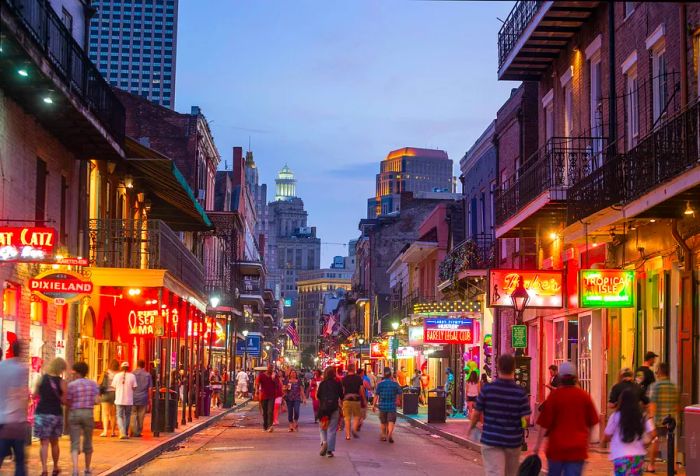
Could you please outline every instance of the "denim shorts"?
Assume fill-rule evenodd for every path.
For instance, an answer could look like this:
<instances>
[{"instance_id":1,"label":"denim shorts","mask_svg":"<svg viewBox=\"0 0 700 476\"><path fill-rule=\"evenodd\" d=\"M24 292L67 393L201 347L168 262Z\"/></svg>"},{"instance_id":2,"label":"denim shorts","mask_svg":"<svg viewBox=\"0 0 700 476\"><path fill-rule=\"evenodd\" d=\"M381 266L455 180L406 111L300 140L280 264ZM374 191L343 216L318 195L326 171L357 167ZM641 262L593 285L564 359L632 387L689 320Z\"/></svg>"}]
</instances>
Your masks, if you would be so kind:
<instances>
[{"instance_id":1,"label":"denim shorts","mask_svg":"<svg viewBox=\"0 0 700 476\"><path fill-rule=\"evenodd\" d=\"M63 415L39 414L34 414L34 424L33 428L34 436L40 439L48 439L59 438L63 433Z\"/></svg>"}]
</instances>

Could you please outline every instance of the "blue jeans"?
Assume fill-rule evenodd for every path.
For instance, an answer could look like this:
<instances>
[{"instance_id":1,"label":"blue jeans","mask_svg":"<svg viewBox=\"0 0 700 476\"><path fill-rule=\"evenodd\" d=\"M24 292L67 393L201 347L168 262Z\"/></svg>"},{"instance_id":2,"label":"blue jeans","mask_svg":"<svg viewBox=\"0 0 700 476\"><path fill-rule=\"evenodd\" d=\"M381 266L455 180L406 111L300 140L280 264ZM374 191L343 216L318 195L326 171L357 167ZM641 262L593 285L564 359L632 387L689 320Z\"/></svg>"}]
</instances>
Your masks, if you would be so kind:
<instances>
[{"instance_id":1,"label":"blue jeans","mask_svg":"<svg viewBox=\"0 0 700 476\"><path fill-rule=\"evenodd\" d=\"M4 459L12 453L14 454L14 461L15 467L14 476L26 476L25 445L25 441L22 439L10 439L2 438L0 441L0 466L2 466Z\"/></svg>"},{"instance_id":2,"label":"blue jeans","mask_svg":"<svg viewBox=\"0 0 700 476\"><path fill-rule=\"evenodd\" d=\"M581 476L583 472L584 461L556 461L548 460L548 476Z\"/></svg>"},{"instance_id":3,"label":"blue jeans","mask_svg":"<svg viewBox=\"0 0 700 476\"><path fill-rule=\"evenodd\" d=\"M326 430L321 429L320 432L321 442L327 444L327 451L331 452L335 451L335 445L338 425L339 417L339 411L337 410L331 415L329 424Z\"/></svg>"},{"instance_id":4,"label":"blue jeans","mask_svg":"<svg viewBox=\"0 0 700 476\"><path fill-rule=\"evenodd\" d=\"M301 401L297 400L286 400L288 415L288 419L289 423L295 422L299 420L300 412L300 407Z\"/></svg>"},{"instance_id":5,"label":"blue jeans","mask_svg":"<svg viewBox=\"0 0 700 476\"><path fill-rule=\"evenodd\" d=\"M118 426L120 431L120 436L128 436L132 406L130 405L116 405L117 419Z\"/></svg>"}]
</instances>

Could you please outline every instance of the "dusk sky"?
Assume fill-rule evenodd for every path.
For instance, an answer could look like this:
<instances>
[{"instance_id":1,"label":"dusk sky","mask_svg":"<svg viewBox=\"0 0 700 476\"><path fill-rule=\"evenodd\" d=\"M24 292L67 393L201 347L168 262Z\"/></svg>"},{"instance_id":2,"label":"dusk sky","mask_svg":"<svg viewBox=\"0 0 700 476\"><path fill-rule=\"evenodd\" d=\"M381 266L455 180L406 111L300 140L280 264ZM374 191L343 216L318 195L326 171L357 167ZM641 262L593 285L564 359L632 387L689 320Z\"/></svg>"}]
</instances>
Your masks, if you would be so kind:
<instances>
[{"instance_id":1,"label":"dusk sky","mask_svg":"<svg viewBox=\"0 0 700 476\"><path fill-rule=\"evenodd\" d=\"M297 176L297 190L322 241L322 267L328 267L334 255L347 255L347 247L329 243L345 243L359 235L358 221L366 215L366 199L372 195L380 162L390 150L407 146L445 149L454 163L455 175L459 175L459 160L488 125L516 82L497 82L497 33L513 2L487 2L380 0L312 1L282 0L276 1L180 0L176 84L176 110L187 113L192 105L199 105L211 124L222 159L231 167L233 145L248 146L249 137L261 178L269 187L269 200L274 194L274 177L286 162Z\"/></svg>"}]
</instances>

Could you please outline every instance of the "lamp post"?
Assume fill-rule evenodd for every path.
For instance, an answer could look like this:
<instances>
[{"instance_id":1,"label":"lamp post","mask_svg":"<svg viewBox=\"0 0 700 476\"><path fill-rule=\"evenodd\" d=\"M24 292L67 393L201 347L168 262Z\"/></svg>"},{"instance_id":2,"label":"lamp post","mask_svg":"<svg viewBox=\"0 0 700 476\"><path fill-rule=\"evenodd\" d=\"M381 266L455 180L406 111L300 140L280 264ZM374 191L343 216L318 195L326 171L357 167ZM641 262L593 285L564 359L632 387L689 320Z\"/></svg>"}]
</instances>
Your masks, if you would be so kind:
<instances>
[{"instance_id":1,"label":"lamp post","mask_svg":"<svg viewBox=\"0 0 700 476\"><path fill-rule=\"evenodd\" d=\"M397 362L397 352L398 348L397 331L400 325L398 321L392 321L391 325L394 332L393 334L392 347L392 353L393 367L394 375L396 375L398 367Z\"/></svg>"},{"instance_id":2,"label":"lamp post","mask_svg":"<svg viewBox=\"0 0 700 476\"><path fill-rule=\"evenodd\" d=\"M361 370L362 368L362 347L364 343L365 339L361 337L357 339L360 346L360 358L359 360L360 364L359 366Z\"/></svg>"},{"instance_id":3,"label":"lamp post","mask_svg":"<svg viewBox=\"0 0 700 476\"><path fill-rule=\"evenodd\" d=\"M268 355L268 365L271 364L272 357L271 354L270 349L271 351L271 347L268 343L265 347L266 351Z\"/></svg>"},{"instance_id":4,"label":"lamp post","mask_svg":"<svg viewBox=\"0 0 700 476\"><path fill-rule=\"evenodd\" d=\"M242 331L242 333L244 337L244 358L243 367L244 371L247 371L247 337L249 333L247 329Z\"/></svg>"}]
</instances>

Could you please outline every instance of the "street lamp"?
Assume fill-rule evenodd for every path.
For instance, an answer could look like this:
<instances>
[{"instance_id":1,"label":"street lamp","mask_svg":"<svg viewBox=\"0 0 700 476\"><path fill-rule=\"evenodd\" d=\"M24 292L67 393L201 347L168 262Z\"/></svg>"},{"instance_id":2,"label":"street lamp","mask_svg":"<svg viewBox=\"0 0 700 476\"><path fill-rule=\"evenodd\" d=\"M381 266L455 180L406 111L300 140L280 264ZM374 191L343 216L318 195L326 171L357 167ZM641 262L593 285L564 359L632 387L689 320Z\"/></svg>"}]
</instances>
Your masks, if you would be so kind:
<instances>
[{"instance_id":1,"label":"street lamp","mask_svg":"<svg viewBox=\"0 0 700 476\"><path fill-rule=\"evenodd\" d=\"M518 284L511 296L513 307L516 313L516 319L518 323L522 323L524 311L530 299L530 297L527 291L524 286L522 276L519 276L518 280Z\"/></svg>"},{"instance_id":2,"label":"street lamp","mask_svg":"<svg viewBox=\"0 0 700 476\"><path fill-rule=\"evenodd\" d=\"M242 331L242 333L244 337L244 360L243 365L244 371L247 371L247 337L249 333L247 329Z\"/></svg>"},{"instance_id":3,"label":"street lamp","mask_svg":"<svg viewBox=\"0 0 700 476\"><path fill-rule=\"evenodd\" d=\"M393 364L394 376L396 376L398 365L397 360L398 340L397 335L397 331L400 325L398 321L392 321L391 325L394 331L393 339L392 344L392 356Z\"/></svg>"},{"instance_id":4,"label":"street lamp","mask_svg":"<svg viewBox=\"0 0 700 476\"><path fill-rule=\"evenodd\" d=\"M268 355L268 364L271 364L272 356L270 351L271 347L268 343L265 347L266 351Z\"/></svg>"},{"instance_id":5,"label":"street lamp","mask_svg":"<svg viewBox=\"0 0 700 476\"><path fill-rule=\"evenodd\" d=\"M220 302L220 298L217 296L214 296L210 297L210 304L212 308L216 308Z\"/></svg>"},{"instance_id":6,"label":"street lamp","mask_svg":"<svg viewBox=\"0 0 700 476\"><path fill-rule=\"evenodd\" d=\"M362 347L364 343L365 339L361 337L357 339L360 346L360 368L360 369L364 368L362 366Z\"/></svg>"}]
</instances>

